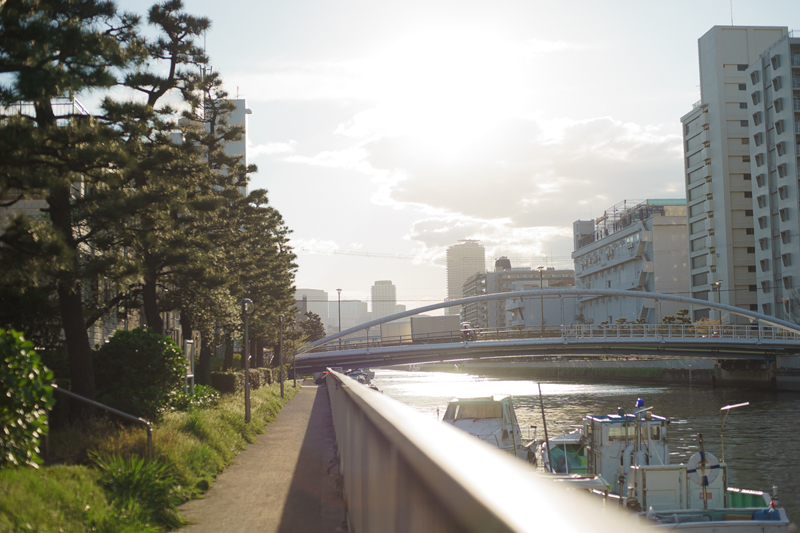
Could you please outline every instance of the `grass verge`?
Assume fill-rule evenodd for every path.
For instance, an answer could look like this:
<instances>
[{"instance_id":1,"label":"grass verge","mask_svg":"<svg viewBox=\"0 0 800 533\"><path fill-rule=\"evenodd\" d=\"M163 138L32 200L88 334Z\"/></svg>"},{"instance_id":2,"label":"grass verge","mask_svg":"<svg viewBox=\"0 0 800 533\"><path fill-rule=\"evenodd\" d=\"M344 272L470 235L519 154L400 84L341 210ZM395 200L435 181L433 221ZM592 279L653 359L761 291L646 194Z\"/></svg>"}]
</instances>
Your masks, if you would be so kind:
<instances>
[{"instance_id":1,"label":"grass verge","mask_svg":"<svg viewBox=\"0 0 800 533\"><path fill-rule=\"evenodd\" d=\"M279 384L266 385L251 392L251 424L244 424L244 394L225 395L215 407L166 414L154 429L155 462L160 468L146 469L140 464L146 448L146 434L140 427L120 427L105 420L50 435L55 458L70 465L46 466L40 469L17 468L0 470L0 531L96 531L100 532L161 531L178 525L174 511L175 503L196 497L209 489L214 479L234 459L235 455L260 434L298 390L285 384L285 398L281 400ZM154 502L152 497L155 482L164 495ZM132 478L143 489L130 491Z\"/></svg>"}]
</instances>

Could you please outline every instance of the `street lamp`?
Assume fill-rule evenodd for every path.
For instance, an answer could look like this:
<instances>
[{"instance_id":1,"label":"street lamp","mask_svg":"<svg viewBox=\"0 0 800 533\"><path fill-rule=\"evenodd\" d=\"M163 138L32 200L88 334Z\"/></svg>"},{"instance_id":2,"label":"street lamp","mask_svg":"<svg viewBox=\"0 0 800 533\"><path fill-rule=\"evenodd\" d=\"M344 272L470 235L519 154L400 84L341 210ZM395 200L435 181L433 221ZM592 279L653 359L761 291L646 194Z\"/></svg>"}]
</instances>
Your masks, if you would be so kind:
<instances>
[{"instance_id":1,"label":"street lamp","mask_svg":"<svg viewBox=\"0 0 800 533\"><path fill-rule=\"evenodd\" d=\"M250 402L250 387L249 364L249 359L248 316L253 312L253 303L251 299L246 298L241 301L243 322L244 322L244 342L242 354L245 364L245 422L249 423L251 419Z\"/></svg>"},{"instance_id":2,"label":"street lamp","mask_svg":"<svg viewBox=\"0 0 800 533\"><path fill-rule=\"evenodd\" d=\"M543 294L540 293L540 300L541 322L541 335L544 336L545 328L545 323L543 307ZM539 270L540 284L540 290L543 289L543 271L545 268L544 266L540 266L536 268Z\"/></svg>"},{"instance_id":3,"label":"street lamp","mask_svg":"<svg viewBox=\"0 0 800 533\"><path fill-rule=\"evenodd\" d=\"M338 288L340 289L335 289L337 290L338 304L338 332L341 333L341 293L342 289ZM339 338L339 350L341 350L341 338Z\"/></svg>"},{"instance_id":4,"label":"street lamp","mask_svg":"<svg viewBox=\"0 0 800 533\"><path fill-rule=\"evenodd\" d=\"M721 305L720 286L723 280L717 280L711 284L712 288L712 292L716 291L717 295L715 304L716 303ZM718 320L721 326L721 310L717 308Z\"/></svg>"},{"instance_id":5,"label":"street lamp","mask_svg":"<svg viewBox=\"0 0 800 533\"><path fill-rule=\"evenodd\" d=\"M728 405L720 409L720 422L721 452L722 450L721 459L722 464L725 462L724 439L723 434L724 426L731 409L740 407L749 406L749 402L745 402L737 404ZM727 411L724 419L723 420L722 413L723 411Z\"/></svg>"},{"instance_id":6,"label":"street lamp","mask_svg":"<svg viewBox=\"0 0 800 533\"><path fill-rule=\"evenodd\" d=\"M283 325L285 316L281 313L278 318L279 318L279 377L281 398L284 398L283 368Z\"/></svg>"}]
</instances>

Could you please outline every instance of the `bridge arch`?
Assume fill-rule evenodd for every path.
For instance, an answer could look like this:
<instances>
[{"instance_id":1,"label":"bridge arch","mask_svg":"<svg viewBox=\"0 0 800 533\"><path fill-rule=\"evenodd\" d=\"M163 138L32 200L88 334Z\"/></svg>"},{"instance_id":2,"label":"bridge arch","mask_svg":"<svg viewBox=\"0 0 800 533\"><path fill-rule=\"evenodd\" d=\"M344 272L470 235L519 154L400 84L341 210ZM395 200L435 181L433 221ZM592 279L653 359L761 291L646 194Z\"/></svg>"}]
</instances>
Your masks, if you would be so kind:
<instances>
[{"instance_id":1,"label":"bridge arch","mask_svg":"<svg viewBox=\"0 0 800 533\"><path fill-rule=\"evenodd\" d=\"M746 317L754 324L765 324L800 335L800 325L756 312L751 311L728 305L682 296L658 293L624 290L598 289L549 288L512 292L498 293L452 300L408 310L385 317L367 322L331 335L306 345L298 352L298 356L311 351L315 348L360 331L367 331L371 328L396 320L444 308L485 301L506 300L510 298L522 298L551 295L562 296L614 296L628 298L639 298L653 300L658 302L662 300L706 307Z\"/></svg>"}]
</instances>

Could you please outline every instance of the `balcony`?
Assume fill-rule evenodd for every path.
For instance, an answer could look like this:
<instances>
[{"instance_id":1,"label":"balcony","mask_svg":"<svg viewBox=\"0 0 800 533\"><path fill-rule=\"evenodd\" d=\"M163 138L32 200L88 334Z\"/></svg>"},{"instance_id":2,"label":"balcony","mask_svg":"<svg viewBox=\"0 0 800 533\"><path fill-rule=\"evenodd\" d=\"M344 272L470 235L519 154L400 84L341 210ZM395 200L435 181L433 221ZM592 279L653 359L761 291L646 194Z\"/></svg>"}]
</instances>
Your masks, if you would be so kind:
<instances>
[{"instance_id":1,"label":"balcony","mask_svg":"<svg viewBox=\"0 0 800 533\"><path fill-rule=\"evenodd\" d=\"M800 89L800 77L793 77L792 80L792 85L793 89Z\"/></svg>"}]
</instances>

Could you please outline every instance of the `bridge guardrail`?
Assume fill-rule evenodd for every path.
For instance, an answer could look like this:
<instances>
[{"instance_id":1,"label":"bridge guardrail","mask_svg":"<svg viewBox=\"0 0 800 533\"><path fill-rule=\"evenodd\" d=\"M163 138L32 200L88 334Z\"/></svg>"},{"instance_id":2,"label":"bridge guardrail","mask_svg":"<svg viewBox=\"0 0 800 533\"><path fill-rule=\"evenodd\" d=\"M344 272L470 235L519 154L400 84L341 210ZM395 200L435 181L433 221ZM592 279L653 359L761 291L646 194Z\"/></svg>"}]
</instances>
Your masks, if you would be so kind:
<instances>
[{"instance_id":1,"label":"bridge guardrail","mask_svg":"<svg viewBox=\"0 0 800 533\"><path fill-rule=\"evenodd\" d=\"M342 489L348 516L348 531L355 532L420 533L445 531L496 532L586 531L624 533L639 531L631 517L619 514L614 506L603 507L601 500L575 490L565 491L563 485L540 475L526 462L503 453L460 430L416 411L341 374L330 371L326 378L343 481Z\"/></svg>"},{"instance_id":2,"label":"bridge guardrail","mask_svg":"<svg viewBox=\"0 0 800 533\"><path fill-rule=\"evenodd\" d=\"M549 338L582 339L591 338L640 338L644 339L665 338L759 339L764 340L789 340L800 341L800 334L771 326L702 324L629 324L592 325L582 324L547 328L543 334L539 327L486 328L479 331L476 340L465 341L459 333L431 335L423 338L413 338L409 335L390 337L383 339L348 339L342 344L342 349L360 349L378 347L404 346L414 344L431 344L451 342L479 342L483 340L503 340ZM338 344L317 346L310 353L340 350Z\"/></svg>"}]
</instances>

